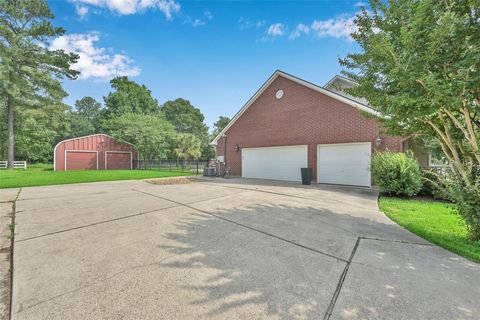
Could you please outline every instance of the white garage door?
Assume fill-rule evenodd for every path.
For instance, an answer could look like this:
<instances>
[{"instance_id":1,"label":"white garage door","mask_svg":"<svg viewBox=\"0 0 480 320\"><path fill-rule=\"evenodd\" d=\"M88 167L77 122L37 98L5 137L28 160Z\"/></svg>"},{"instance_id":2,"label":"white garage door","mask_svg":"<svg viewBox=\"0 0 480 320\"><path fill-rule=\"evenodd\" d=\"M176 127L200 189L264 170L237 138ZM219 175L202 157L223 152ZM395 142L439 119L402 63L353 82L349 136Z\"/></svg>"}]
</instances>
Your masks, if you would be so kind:
<instances>
[{"instance_id":1,"label":"white garage door","mask_svg":"<svg viewBox=\"0 0 480 320\"><path fill-rule=\"evenodd\" d=\"M337 144L322 145L318 145L317 150L317 183L341 184L345 185L366 186L371 186L371 180L370 164L371 156L371 142L363 143Z\"/></svg>"},{"instance_id":2,"label":"white garage door","mask_svg":"<svg viewBox=\"0 0 480 320\"><path fill-rule=\"evenodd\" d=\"M242 177L249 178L255 178L292 181L301 181L301 172L300 168L307 167L308 159L307 161L308 148L305 144L300 146L288 146L274 147L252 148L242 148Z\"/></svg>"}]
</instances>

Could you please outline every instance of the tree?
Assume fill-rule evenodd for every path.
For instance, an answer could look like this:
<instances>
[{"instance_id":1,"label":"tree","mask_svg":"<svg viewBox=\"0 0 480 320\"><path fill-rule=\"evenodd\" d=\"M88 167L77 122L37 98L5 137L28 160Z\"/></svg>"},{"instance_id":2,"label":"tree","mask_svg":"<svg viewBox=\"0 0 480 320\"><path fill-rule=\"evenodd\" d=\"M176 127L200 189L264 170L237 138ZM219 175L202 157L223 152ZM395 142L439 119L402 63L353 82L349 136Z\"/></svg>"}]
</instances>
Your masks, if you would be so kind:
<instances>
[{"instance_id":1,"label":"tree","mask_svg":"<svg viewBox=\"0 0 480 320\"><path fill-rule=\"evenodd\" d=\"M190 101L180 98L172 101L168 101L163 104L162 110L165 115L167 120L175 127L178 132L183 133L187 133L192 134L200 138L208 134L208 128L204 122L204 116L199 109L191 105Z\"/></svg>"},{"instance_id":2,"label":"tree","mask_svg":"<svg viewBox=\"0 0 480 320\"><path fill-rule=\"evenodd\" d=\"M213 138L212 139L216 137L228 124L232 120L228 117L224 116L220 116L216 122L214 124L212 134Z\"/></svg>"},{"instance_id":3,"label":"tree","mask_svg":"<svg viewBox=\"0 0 480 320\"><path fill-rule=\"evenodd\" d=\"M40 161L44 162L52 160L52 151L55 144L59 141L69 136L70 128L70 122L68 119L68 113L66 113L68 106L60 104L58 105L48 105L42 108L26 107L17 110L16 115L14 128L15 132L15 149L16 159L32 162L36 162ZM1 143L0 148L0 157L3 158L6 154L7 139L3 138L7 136L7 113L5 107L0 107L0 139Z\"/></svg>"},{"instance_id":4,"label":"tree","mask_svg":"<svg viewBox=\"0 0 480 320\"><path fill-rule=\"evenodd\" d=\"M389 1L371 0L369 12L364 9L354 20L359 29L352 36L362 48L362 52L350 54L339 62L350 70L343 73L360 84L348 92L354 95L365 97L373 108L382 114L381 122L391 133L428 139L433 138L441 147L452 169L453 183L457 192L451 192L462 216L468 224L471 238L480 240L480 55L480 2L473 0L425 0L417 1L407 0Z\"/></svg>"},{"instance_id":5,"label":"tree","mask_svg":"<svg viewBox=\"0 0 480 320\"><path fill-rule=\"evenodd\" d=\"M80 113L70 111L68 114L68 120L70 124L70 131L68 135L69 138L85 136L93 134L98 133L93 123L89 119L84 116L79 114Z\"/></svg>"},{"instance_id":6,"label":"tree","mask_svg":"<svg viewBox=\"0 0 480 320\"><path fill-rule=\"evenodd\" d=\"M154 159L165 158L171 149L175 135L175 131L172 125L166 120L162 114L143 114L125 113L105 121L105 128L108 134L118 139L130 142L138 148L141 157L146 160Z\"/></svg>"},{"instance_id":7,"label":"tree","mask_svg":"<svg viewBox=\"0 0 480 320\"><path fill-rule=\"evenodd\" d=\"M125 113L148 114L159 112L159 106L157 101L152 97L151 92L145 85L141 85L128 79L128 77L124 76L122 77L116 77L109 82L115 91L108 94L104 99L106 108L105 110L106 118L111 118Z\"/></svg>"},{"instance_id":8,"label":"tree","mask_svg":"<svg viewBox=\"0 0 480 320\"><path fill-rule=\"evenodd\" d=\"M8 127L7 158L9 167L13 168L14 154L14 119L17 111L28 106L42 107L59 103L66 94L62 88L59 78L75 79L79 72L70 69L71 65L77 61L78 55L71 53L66 53L62 50L48 50L48 38L64 35L64 29L52 26L50 21L54 18L45 0L27 0L23 1L3 0L0 4L0 97L6 102Z\"/></svg>"},{"instance_id":9,"label":"tree","mask_svg":"<svg viewBox=\"0 0 480 320\"><path fill-rule=\"evenodd\" d=\"M231 119L225 116L220 116L216 122L214 123L212 132L208 138L208 142L212 141L226 126L230 123ZM213 147L208 144L206 144L202 146L202 157L205 159L211 159L215 157L215 151Z\"/></svg>"},{"instance_id":10,"label":"tree","mask_svg":"<svg viewBox=\"0 0 480 320\"><path fill-rule=\"evenodd\" d=\"M190 158L197 159L201 156L201 141L195 136L191 134L183 133L179 133L176 139L176 148L173 150L178 158L183 160L182 167L186 166L184 161Z\"/></svg>"},{"instance_id":11,"label":"tree","mask_svg":"<svg viewBox=\"0 0 480 320\"><path fill-rule=\"evenodd\" d=\"M101 110L102 106L100 102L91 97L87 96L75 101L75 113L79 115L79 116L84 119L80 120L79 117L76 117L78 120L83 122L88 121L93 128L94 133L95 132L99 131L100 127L100 119L102 114Z\"/></svg>"},{"instance_id":12,"label":"tree","mask_svg":"<svg viewBox=\"0 0 480 320\"><path fill-rule=\"evenodd\" d=\"M199 109L191 105L190 101L180 98L174 100L165 102L162 107L162 111L165 115L167 120L172 124L179 133L192 134L200 140L201 146L202 157L206 159L210 158L213 151L210 145L208 145L209 141L208 128L204 121L204 116Z\"/></svg>"},{"instance_id":13,"label":"tree","mask_svg":"<svg viewBox=\"0 0 480 320\"><path fill-rule=\"evenodd\" d=\"M97 133L102 132L101 125L102 118L103 116L101 103L97 101L91 97L87 96L75 101L74 109L69 111L68 114L71 128L70 132L69 137L76 137L89 135Z\"/></svg>"}]
</instances>

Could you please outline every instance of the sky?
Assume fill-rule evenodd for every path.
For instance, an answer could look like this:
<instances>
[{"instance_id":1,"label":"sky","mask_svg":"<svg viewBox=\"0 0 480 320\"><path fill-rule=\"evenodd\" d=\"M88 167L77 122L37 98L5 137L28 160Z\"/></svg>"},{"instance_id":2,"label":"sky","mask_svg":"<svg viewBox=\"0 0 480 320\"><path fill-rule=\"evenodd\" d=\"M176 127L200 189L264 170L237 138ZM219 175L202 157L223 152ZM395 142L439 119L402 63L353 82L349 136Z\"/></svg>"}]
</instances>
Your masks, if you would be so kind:
<instances>
[{"instance_id":1,"label":"sky","mask_svg":"<svg viewBox=\"0 0 480 320\"><path fill-rule=\"evenodd\" d=\"M342 70L337 59L360 49L349 35L355 29L353 18L364 3L359 1L340 0L322 1L195 1L169 0L50 0L49 5L55 16L54 25L63 27L66 31L65 35L50 41L50 48L79 53L80 59L72 68L82 72L77 80L63 80L64 87L69 94L65 101L72 106L76 99L91 95L101 102L111 89L109 82L113 77L125 75L137 82L146 85L160 104L180 97L188 100L204 114L206 123L210 126L221 116L232 117L277 68L281 70L322 86Z\"/></svg>"}]
</instances>

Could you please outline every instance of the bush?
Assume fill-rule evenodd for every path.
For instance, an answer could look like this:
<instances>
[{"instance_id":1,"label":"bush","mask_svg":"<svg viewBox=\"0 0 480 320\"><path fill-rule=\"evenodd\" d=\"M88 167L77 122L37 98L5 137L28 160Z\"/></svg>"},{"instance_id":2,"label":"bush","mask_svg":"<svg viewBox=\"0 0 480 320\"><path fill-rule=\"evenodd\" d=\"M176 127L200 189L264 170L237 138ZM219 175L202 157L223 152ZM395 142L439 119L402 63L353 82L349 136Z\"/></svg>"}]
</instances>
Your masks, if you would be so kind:
<instances>
[{"instance_id":1,"label":"bush","mask_svg":"<svg viewBox=\"0 0 480 320\"><path fill-rule=\"evenodd\" d=\"M390 195L407 196L412 196L417 194L422 188L421 173L418 162L410 155L403 153L396 153L388 151L376 153L372 159L372 173L375 184L384 192Z\"/></svg>"},{"instance_id":2,"label":"bush","mask_svg":"<svg viewBox=\"0 0 480 320\"><path fill-rule=\"evenodd\" d=\"M451 200L448 194L445 189L445 185L443 181L444 177L440 176L435 172L424 170L426 171L421 171L421 175L422 187L418 194L425 196L431 196L436 199L447 200Z\"/></svg>"},{"instance_id":3,"label":"bush","mask_svg":"<svg viewBox=\"0 0 480 320\"><path fill-rule=\"evenodd\" d=\"M458 214L464 219L468 227L469 235L470 239L476 241L480 241L480 166L471 163L466 165L466 170L463 175L450 169L442 180L445 187L445 190L449 197L456 205Z\"/></svg>"}]
</instances>

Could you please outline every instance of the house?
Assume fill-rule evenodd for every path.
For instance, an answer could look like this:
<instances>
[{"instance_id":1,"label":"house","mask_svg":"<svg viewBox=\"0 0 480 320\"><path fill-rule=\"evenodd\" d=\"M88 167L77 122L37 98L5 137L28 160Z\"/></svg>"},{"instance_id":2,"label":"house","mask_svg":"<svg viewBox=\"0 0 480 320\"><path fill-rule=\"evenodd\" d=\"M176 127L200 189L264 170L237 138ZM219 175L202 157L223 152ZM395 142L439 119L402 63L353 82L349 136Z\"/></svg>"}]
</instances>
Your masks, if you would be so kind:
<instances>
[{"instance_id":1,"label":"house","mask_svg":"<svg viewBox=\"0 0 480 320\"><path fill-rule=\"evenodd\" d=\"M138 158L138 151L132 144L118 140L106 134L96 134L87 136L78 137L61 141L54 148L54 171L81 170L99 170L134 169L134 164Z\"/></svg>"},{"instance_id":2,"label":"house","mask_svg":"<svg viewBox=\"0 0 480 320\"><path fill-rule=\"evenodd\" d=\"M369 107L366 101L349 95L341 90L355 85L352 81L336 75L324 88L281 71L276 70L270 77L250 99L211 143L216 147L217 158L226 164L230 171L230 175L242 177L292 181L301 181L300 167L312 167L314 181L320 183L365 186L371 186L370 160L373 152L387 149L396 152L403 152L411 148L424 166L429 164L429 156L407 138L386 135L381 129L377 119L381 115Z\"/></svg>"}]
</instances>

